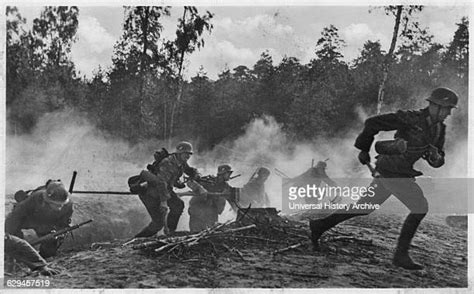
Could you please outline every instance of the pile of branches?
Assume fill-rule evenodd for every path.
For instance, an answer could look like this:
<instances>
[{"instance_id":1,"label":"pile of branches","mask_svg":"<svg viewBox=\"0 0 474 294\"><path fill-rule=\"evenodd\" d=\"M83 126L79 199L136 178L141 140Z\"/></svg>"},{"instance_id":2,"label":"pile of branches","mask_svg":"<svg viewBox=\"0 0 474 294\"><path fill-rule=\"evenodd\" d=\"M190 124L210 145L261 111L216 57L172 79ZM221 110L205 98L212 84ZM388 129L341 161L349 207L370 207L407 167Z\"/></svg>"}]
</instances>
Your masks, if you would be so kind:
<instances>
[{"instance_id":1,"label":"pile of branches","mask_svg":"<svg viewBox=\"0 0 474 294\"><path fill-rule=\"evenodd\" d=\"M277 215L277 210L256 208L238 217L238 221L230 221L223 224L219 224L195 234L188 234L183 236L169 237L163 236L154 239L146 238L140 238L134 239L124 244L126 246L132 246L133 249L144 251L151 254L168 255L180 258L185 257L199 257L208 256L209 254L220 255L225 252L235 253L242 259L244 259L243 255L240 250L253 248L257 248L261 250L269 250L274 254L278 254L301 247L308 242L307 227L300 223L288 220Z\"/></svg>"},{"instance_id":2,"label":"pile of branches","mask_svg":"<svg viewBox=\"0 0 474 294\"><path fill-rule=\"evenodd\" d=\"M148 241L142 242L137 241L137 239L132 240L124 244L125 246L132 244L132 249L151 250L157 253L162 252L172 252L177 249L181 247L191 247L197 245L201 242L208 239L219 237L221 237L226 234L231 234L240 231L248 230L257 227L254 225L250 225L242 227L234 228L228 228L229 222L223 224L219 224L213 227L207 229L195 234L174 237L170 237Z\"/></svg>"}]
</instances>

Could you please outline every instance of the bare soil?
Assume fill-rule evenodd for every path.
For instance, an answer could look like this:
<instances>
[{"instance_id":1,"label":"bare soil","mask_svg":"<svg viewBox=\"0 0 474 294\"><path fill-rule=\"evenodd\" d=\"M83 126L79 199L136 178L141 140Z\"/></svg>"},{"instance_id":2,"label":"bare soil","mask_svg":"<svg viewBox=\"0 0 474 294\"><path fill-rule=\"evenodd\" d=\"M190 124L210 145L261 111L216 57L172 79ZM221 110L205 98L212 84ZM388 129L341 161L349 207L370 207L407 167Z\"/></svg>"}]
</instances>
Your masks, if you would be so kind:
<instances>
[{"instance_id":1,"label":"bare soil","mask_svg":"<svg viewBox=\"0 0 474 294\"><path fill-rule=\"evenodd\" d=\"M137 199L124 196L98 201L91 197L78 199L73 223L93 218L94 222L75 231L73 240L70 236L58 256L49 260L52 266L61 270L62 274L50 278L54 288L179 288L183 287L204 288L252 287L265 288L336 288L340 287L375 288L394 288L467 287L467 226L448 226L445 215L429 215L422 223L413 241L411 252L414 259L426 267L420 271L409 271L395 267L390 262L405 215L376 212L368 216L351 219L326 233L322 239L322 250L314 253L308 237L309 231L306 220L300 215L292 216L290 220L282 218L292 230L276 231L267 228L246 233L249 238L229 237L205 241L191 249L172 254L158 254L122 245L148 221L148 216ZM300 247L275 254L277 250L300 243ZM27 272L18 272L18 276L26 276ZM7 203L7 211L12 203L10 199Z\"/></svg>"}]
</instances>

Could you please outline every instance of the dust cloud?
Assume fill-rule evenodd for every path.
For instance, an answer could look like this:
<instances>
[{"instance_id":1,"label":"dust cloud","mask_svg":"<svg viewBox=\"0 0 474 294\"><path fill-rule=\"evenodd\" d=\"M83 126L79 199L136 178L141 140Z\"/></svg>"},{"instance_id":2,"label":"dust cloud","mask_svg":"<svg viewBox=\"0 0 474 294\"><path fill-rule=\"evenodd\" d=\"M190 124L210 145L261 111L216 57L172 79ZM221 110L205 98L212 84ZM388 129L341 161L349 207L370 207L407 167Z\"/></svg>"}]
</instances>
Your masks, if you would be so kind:
<instances>
[{"instance_id":1,"label":"dust cloud","mask_svg":"<svg viewBox=\"0 0 474 294\"><path fill-rule=\"evenodd\" d=\"M132 145L119 139L111 138L97 130L93 124L76 112L70 110L48 114L41 118L34 131L28 135L8 135L6 142L6 211L10 212L13 202L12 194L19 189L33 189L43 184L49 179L61 179L68 188L73 171L79 172L74 190L113 191L128 191L127 182L128 177L137 174L153 161L153 152L167 145L157 140L151 140ZM327 167L326 171L330 178L363 177L371 178L369 171L357 161L358 150L352 146L360 129L349 132L344 137L334 138L319 138L302 142L295 142L283 131L282 126L271 117L263 117L252 121L246 126L244 134L235 140L225 142L204 153L195 153L190 160L190 165L197 167L202 175L216 174L217 165L225 163L233 166L234 174L242 175L229 183L233 186L240 187L247 182L258 167L265 166L272 172L266 184L266 189L273 207L281 208L281 198L282 174L292 178L302 174L318 162L326 160ZM94 223L76 231L75 243L86 243L110 240L116 238L129 238L149 222L149 216L137 196L109 195L73 194L72 199L75 203L74 223L94 218ZM467 142L462 140L452 141L448 130L445 167L427 175L445 177L466 177ZM186 205L177 230L187 230L189 219L187 212L188 197L183 197ZM219 221L235 217L228 205ZM360 120L360 128L367 115L362 108L356 110ZM419 168L424 171L428 169L424 166Z\"/></svg>"}]
</instances>

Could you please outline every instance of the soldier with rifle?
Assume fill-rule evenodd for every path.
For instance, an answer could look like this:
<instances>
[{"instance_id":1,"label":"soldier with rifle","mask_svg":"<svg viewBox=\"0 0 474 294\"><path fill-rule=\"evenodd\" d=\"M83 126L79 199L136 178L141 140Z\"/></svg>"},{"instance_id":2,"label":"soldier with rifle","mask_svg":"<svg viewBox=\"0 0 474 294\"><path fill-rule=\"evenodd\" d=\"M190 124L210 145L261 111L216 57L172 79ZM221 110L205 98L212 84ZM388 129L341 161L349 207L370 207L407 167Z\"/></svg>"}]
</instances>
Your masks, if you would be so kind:
<instances>
[{"instance_id":1,"label":"soldier with rifle","mask_svg":"<svg viewBox=\"0 0 474 294\"><path fill-rule=\"evenodd\" d=\"M267 168L263 167L258 167L249 180L242 188L241 203L245 206L251 204L253 208L260 207L265 207L269 206L269 198L265 190L265 183L269 176L270 172Z\"/></svg>"},{"instance_id":2,"label":"soldier with rifle","mask_svg":"<svg viewBox=\"0 0 474 294\"><path fill-rule=\"evenodd\" d=\"M69 227L73 211L73 204L70 200L70 195L60 180L48 180L44 186L41 186L32 191L19 191L15 194L15 198L18 202L13 209L7 216L5 222L5 232L12 235L24 239L22 229L33 229L39 238L61 229ZM39 253L43 258L47 258L56 255L58 249L64 240L64 236L58 236L58 238L50 239L46 240L40 244Z\"/></svg>"},{"instance_id":3,"label":"soldier with rifle","mask_svg":"<svg viewBox=\"0 0 474 294\"><path fill-rule=\"evenodd\" d=\"M146 186L138 192L139 197L145 206L152 219L150 223L138 233L134 237L148 237L152 236L162 229L164 229L165 234L173 233L177 227L179 219L184 209L184 202L173 192L173 187L182 188L186 186L179 180L183 173L187 175L192 179L198 177L199 175L196 169L189 166L187 162L193 153L193 148L190 142L181 142L177 145L174 153L164 156L148 167L148 170L144 170L140 173L139 182L143 183L146 182Z\"/></svg>"},{"instance_id":4,"label":"soldier with rifle","mask_svg":"<svg viewBox=\"0 0 474 294\"><path fill-rule=\"evenodd\" d=\"M444 147L446 126L443 122L451 113L452 108L456 107L459 98L452 90L445 88L437 88L430 94L428 107L417 111L403 111L375 116L366 120L362 133L357 138L354 146L360 150L358 158L362 164L369 166L375 177L371 185L374 189L374 197L362 197L357 203L381 204L392 195L398 198L410 211L402 227L397 246L393 259L393 265L412 270L418 270L424 268L419 264L415 263L410 257L408 253L411 241L420 223L428 211L428 204L419 185L415 182L415 178L423 173L413 169L413 165L421 158L427 161L429 165L435 168L441 167L445 161ZM326 218L310 221L311 236L315 251L319 249L319 240L322 234L339 223L356 216L365 215L371 213L373 209L357 209L353 207L347 211L345 209L337 211ZM376 142L375 149L378 153L375 169L371 166L369 152L375 135L381 131L392 131L395 130L395 140Z\"/></svg>"},{"instance_id":5,"label":"soldier with rifle","mask_svg":"<svg viewBox=\"0 0 474 294\"><path fill-rule=\"evenodd\" d=\"M223 212L226 202L226 198L217 196L207 195L209 196L195 196L190 199L188 211L190 215L189 226L191 232L198 232L215 225L218 220L218 216ZM208 192L222 192L229 191L233 188L228 183L233 172L231 166L227 165L220 165L217 170L217 174L214 178L213 176L202 177L196 181L204 187Z\"/></svg>"}]
</instances>

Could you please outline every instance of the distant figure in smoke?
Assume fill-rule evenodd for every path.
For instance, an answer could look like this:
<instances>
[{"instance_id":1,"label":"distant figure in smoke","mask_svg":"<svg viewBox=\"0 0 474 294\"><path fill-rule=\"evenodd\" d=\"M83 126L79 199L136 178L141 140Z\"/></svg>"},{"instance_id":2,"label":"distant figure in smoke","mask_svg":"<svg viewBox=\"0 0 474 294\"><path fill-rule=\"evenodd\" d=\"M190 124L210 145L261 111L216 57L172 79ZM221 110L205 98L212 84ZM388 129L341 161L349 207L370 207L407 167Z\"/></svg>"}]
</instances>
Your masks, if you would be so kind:
<instances>
[{"instance_id":1,"label":"distant figure in smoke","mask_svg":"<svg viewBox=\"0 0 474 294\"><path fill-rule=\"evenodd\" d=\"M355 147L361 150L358 157L361 163L370 166L370 159L369 150L374 140L374 136L381 131L391 131L396 130L395 140L376 142L375 149L378 153L372 186L376 195L372 197L362 197L357 203L364 203L381 204L393 194L411 211L403 225L393 259L393 264L409 270L418 270L424 268L411 259L408 252L411 241L420 223L428 211L428 204L421 189L415 181L415 177L420 176L422 173L413 169L413 164L421 158L425 159L432 167L439 168L445 163L443 148L445 140L445 127L444 121L451 113L452 108L456 107L459 98L452 90L445 88L437 88L430 94L428 107L417 111L403 111L371 117L365 121L365 126L362 133L356 138ZM324 232L341 222L350 218L371 213L374 210L353 208L348 211L340 210L323 219L309 221L312 234L312 240L315 250L319 250L319 239Z\"/></svg>"},{"instance_id":2,"label":"distant figure in smoke","mask_svg":"<svg viewBox=\"0 0 474 294\"><path fill-rule=\"evenodd\" d=\"M41 255L26 241L22 239L7 233L4 237L5 263L7 270L12 261L8 259L13 259L18 262L22 263L29 267L33 271L38 271L41 275L49 276L59 274L59 271L56 270L49 267L47 263Z\"/></svg>"},{"instance_id":3,"label":"distant figure in smoke","mask_svg":"<svg viewBox=\"0 0 474 294\"><path fill-rule=\"evenodd\" d=\"M139 197L145 206L152 219L148 226L138 233L135 237L147 237L152 236L163 228L166 235L172 233L176 230L179 219L184 209L184 202L173 192L173 187L184 188L184 185L179 180L184 173L193 178L199 175L196 169L189 166L187 163L193 153L193 148L190 142L180 142L176 147L176 151L160 161L156 166L156 175L148 170L141 171L140 178L142 182L147 182L147 187L145 191L139 193Z\"/></svg>"},{"instance_id":4,"label":"distant figure in smoke","mask_svg":"<svg viewBox=\"0 0 474 294\"><path fill-rule=\"evenodd\" d=\"M269 176L270 172L267 168L263 167L259 167L249 180L248 183L244 185L242 189L240 203L244 206L248 206L250 203L254 208L259 207L265 207L269 206L269 198L265 190L265 183Z\"/></svg>"},{"instance_id":5,"label":"distant figure in smoke","mask_svg":"<svg viewBox=\"0 0 474 294\"><path fill-rule=\"evenodd\" d=\"M15 193L15 198L18 202L10 214L6 217L5 224L5 232L20 238L24 237L22 229L33 229L39 237L46 235L54 231L68 227L71 222L73 210L73 204L66 189L60 180L48 180L45 185L39 187L34 190L25 192L21 190ZM58 249L65 237L61 237L41 243L39 251L43 258L47 258L56 255Z\"/></svg>"},{"instance_id":6,"label":"distant figure in smoke","mask_svg":"<svg viewBox=\"0 0 474 294\"><path fill-rule=\"evenodd\" d=\"M223 212L227 200L223 197L217 196L195 196L190 200L189 205L190 205L188 211L190 216L189 225L191 232L199 232L216 224L218 220L218 216ZM202 179L197 181L209 192L223 192L228 191L232 188L228 183L230 177L233 172L231 166L227 165L222 165L218 167L217 176L215 177L210 176L201 178Z\"/></svg>"}]
</instances>

